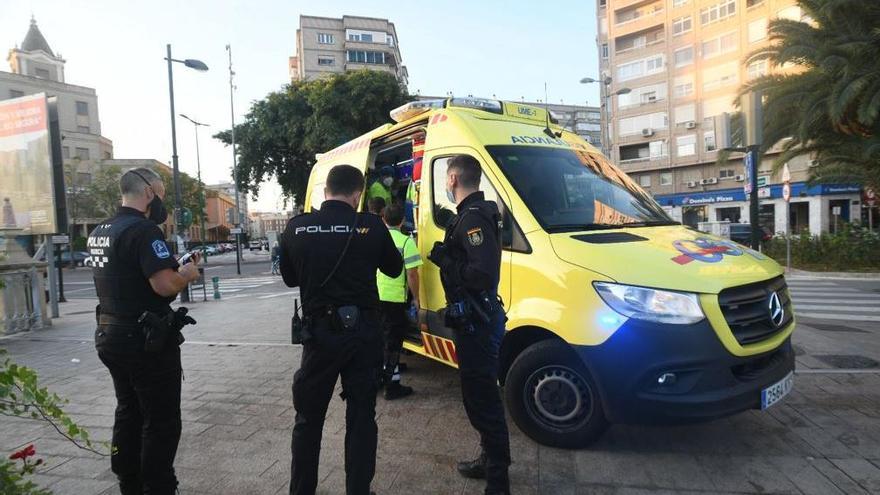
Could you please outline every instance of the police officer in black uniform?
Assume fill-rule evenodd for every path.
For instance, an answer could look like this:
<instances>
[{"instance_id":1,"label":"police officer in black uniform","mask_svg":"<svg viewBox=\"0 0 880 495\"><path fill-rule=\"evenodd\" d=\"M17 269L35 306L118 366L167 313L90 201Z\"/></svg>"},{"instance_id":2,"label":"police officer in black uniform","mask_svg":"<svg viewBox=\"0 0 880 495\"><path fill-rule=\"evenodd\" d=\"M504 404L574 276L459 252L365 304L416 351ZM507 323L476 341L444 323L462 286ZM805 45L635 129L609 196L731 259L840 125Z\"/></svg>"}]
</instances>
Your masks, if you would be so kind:
<instances>
[{"instance_id":1,"label":"police officer in black uniform","mask_svg":"<svg viewBox=\"0 0 880 495\"><path fill-rule=\"evenodd\" d=\"M479 190L481 171L477 160L467 155L459 155L449 160L446 187L449 198L457 204L457 213L447 228L444 243L436 243L429 256L430 260L439 266L447 303L445 314L446 325L454 329L464 406L471 424L480 434L482 451L478 459L459 463L458 470L464 477L488 479L485 494L509 494L508 468L510 461L508 428L498 386L499 347L505 330L506 316L497 294L501 264L500 216L496 203L486 200Z\"/></svg>"},{"instance_id":2,"label":"police officer in black uniform","mask_svg":"<svg viewBox=\"0 0 880 495\"><path fill-rule=\"evenodd\" d=\"M95 340L98 356L108 369L113 380L117 402L112 438L111 468L118 478L122 495L137 494L163 495L175 493L177 484L173 464L181 432L180 400L182 371L179 344L182 340L179 330L192 319L185 316L185 308L173 313L169 305L187 285L198 277L198 257L181 267L170 251L158 226L166 220L167 212L162 202L166 191L161 177L150 169L138 168L126 172L120 179L122 205L115 216L103 222L90 234L87 243L94 265L94 278L99 304L96 309L97 326Z\"/></svg>"},{"instance_id":3,"label":"police officer in black uniform","mask_svg":"<svg viewBox=\"0 0 880 495\"><path fill-rule=\"evenodd\" d=\"M346 491L349 495L367 495L374 475L377 441L375 406L379 374L383 363L383 345L376 278L376 269L394 277L402 271L402 258L380 216L356 213L364 188L364 176L358 169L349 165L337 165L330 170L324 191L326 199L318 212L300 215L290 220L281 238L280 267L284 282L290 287L299 287L303 308L302 340L303 350L301 365L293 380L293 400L296 416L292 435L291 494L314 495L318 480L318 466L324 420L337 379L341 375L343 400L347 401L345 448Z\"/></svg>"}]
</instances>

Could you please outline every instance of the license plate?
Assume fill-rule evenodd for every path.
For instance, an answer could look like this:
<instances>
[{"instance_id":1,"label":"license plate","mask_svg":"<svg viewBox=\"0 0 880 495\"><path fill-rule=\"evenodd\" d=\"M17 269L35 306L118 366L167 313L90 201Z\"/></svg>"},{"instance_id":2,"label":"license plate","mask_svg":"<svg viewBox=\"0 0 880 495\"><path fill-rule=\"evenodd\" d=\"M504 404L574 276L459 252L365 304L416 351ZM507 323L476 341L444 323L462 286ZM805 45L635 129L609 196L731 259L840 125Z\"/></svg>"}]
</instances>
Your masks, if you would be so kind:
<instances>
[{"instance_id":1,"label":"license plate","mask_svg":"<svg viewBox=\"0 0 880 495\"><path fill-rule=\"evenodd\" d=\"M793 385L793 372L790 372L788 375L778 382L762 390L761 395L761 409L763 410L770 407L778 402L791 392Z\"/></svg>"}]
</instances>

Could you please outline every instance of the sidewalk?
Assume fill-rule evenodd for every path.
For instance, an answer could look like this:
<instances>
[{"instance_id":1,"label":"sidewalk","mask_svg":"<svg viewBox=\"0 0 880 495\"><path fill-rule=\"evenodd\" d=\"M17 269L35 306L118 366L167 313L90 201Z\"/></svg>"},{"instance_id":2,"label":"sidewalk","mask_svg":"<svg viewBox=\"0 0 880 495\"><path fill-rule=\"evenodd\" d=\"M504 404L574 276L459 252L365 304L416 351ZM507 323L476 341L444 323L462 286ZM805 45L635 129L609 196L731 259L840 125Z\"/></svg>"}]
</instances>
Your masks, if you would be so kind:
<instances>
[{"instance_id":1,"label":"sidewalk","mask_svg":"<svg viewBox=\"0 0 880 495\"><path fill-rule=\"evenodd\" d=\"M591 449L568 451L538 446L511 424L513 492L518 494L765 493L790 494L880 494L880 373L875 370L841 373L810 357L814 354L849 351L834 346L848 338L847 333L827 334L802 325L796 332L799 369L793 393L783 403L765 412L753 411L706 424L674 427L615 426ZM183 433L176 464L183 494L287 494L290 432L293 421L290 385L300 357L301 347L288 345L292 296L260 300L244 298L190 304L191 314L199 321L182 348L185 378L183 386ZM463 479L455 472L455 461L476 455L479 441L464 415L456 371L417 356L405 356L409 369L403 380L414 387L418 394L398 402L377 401L380 441L374 490L380 494L480 494L483 484ZM15 361L37 369L45 386L71 400L66 410L98 440L109 440L115 401L108 373L97 359L92 343L94 301L84 300L62 304L62 315L50 329L0 340ZM32 442L47 463L35 480L58 494L118 494L107 460L77 449L40 422L0 417L0 444L5 452ZM319 494L344 494L343 446L345 404L335 396L328 412L322 452ZM867 326L859 335L863 355L880 358L878 330Z\"/></svg>"}]
</instances>

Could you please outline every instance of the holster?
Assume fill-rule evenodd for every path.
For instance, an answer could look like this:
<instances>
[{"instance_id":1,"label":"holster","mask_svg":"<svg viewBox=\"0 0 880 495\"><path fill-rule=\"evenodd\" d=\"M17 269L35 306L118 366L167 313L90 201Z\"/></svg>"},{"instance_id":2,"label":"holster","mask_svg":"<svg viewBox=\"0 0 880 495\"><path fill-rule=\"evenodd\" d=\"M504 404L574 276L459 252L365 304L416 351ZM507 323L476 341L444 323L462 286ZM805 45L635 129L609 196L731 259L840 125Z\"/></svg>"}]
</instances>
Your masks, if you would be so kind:
<instances>
[{"instance_id":1,"label":"holster","mask_svg":"<svg viewBox=\"0 0 880 495\"><path fill-rule=\"evenodd\" d=\"M164 349L172 332L171 319L172 313L162 316L156 313L150 311L146 311L138 318L138 322L141 326L145 338L144 347L144 351L153 353L158 352Z\"/></svg>"}]
</instances>

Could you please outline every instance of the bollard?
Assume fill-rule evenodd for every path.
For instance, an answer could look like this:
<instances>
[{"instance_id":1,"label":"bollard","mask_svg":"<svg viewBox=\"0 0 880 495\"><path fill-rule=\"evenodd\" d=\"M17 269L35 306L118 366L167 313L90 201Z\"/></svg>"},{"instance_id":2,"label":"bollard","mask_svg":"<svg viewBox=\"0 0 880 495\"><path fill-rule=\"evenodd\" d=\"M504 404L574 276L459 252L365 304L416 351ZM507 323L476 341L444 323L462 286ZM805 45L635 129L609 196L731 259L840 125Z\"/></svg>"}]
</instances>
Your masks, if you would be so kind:
<instances>
[{"instance_id":1,"label":"bollard","mask_svg":"<svg viewBox=\"0 0 880 495\"><path fill-rule=\"evenodd\" d=\"M220 279L219 276L214 276L213 278L212 276L213 292L213 299L218 300L222 297L221 296L219 288L219 283Z\"/></svg>"}]
</instances>

